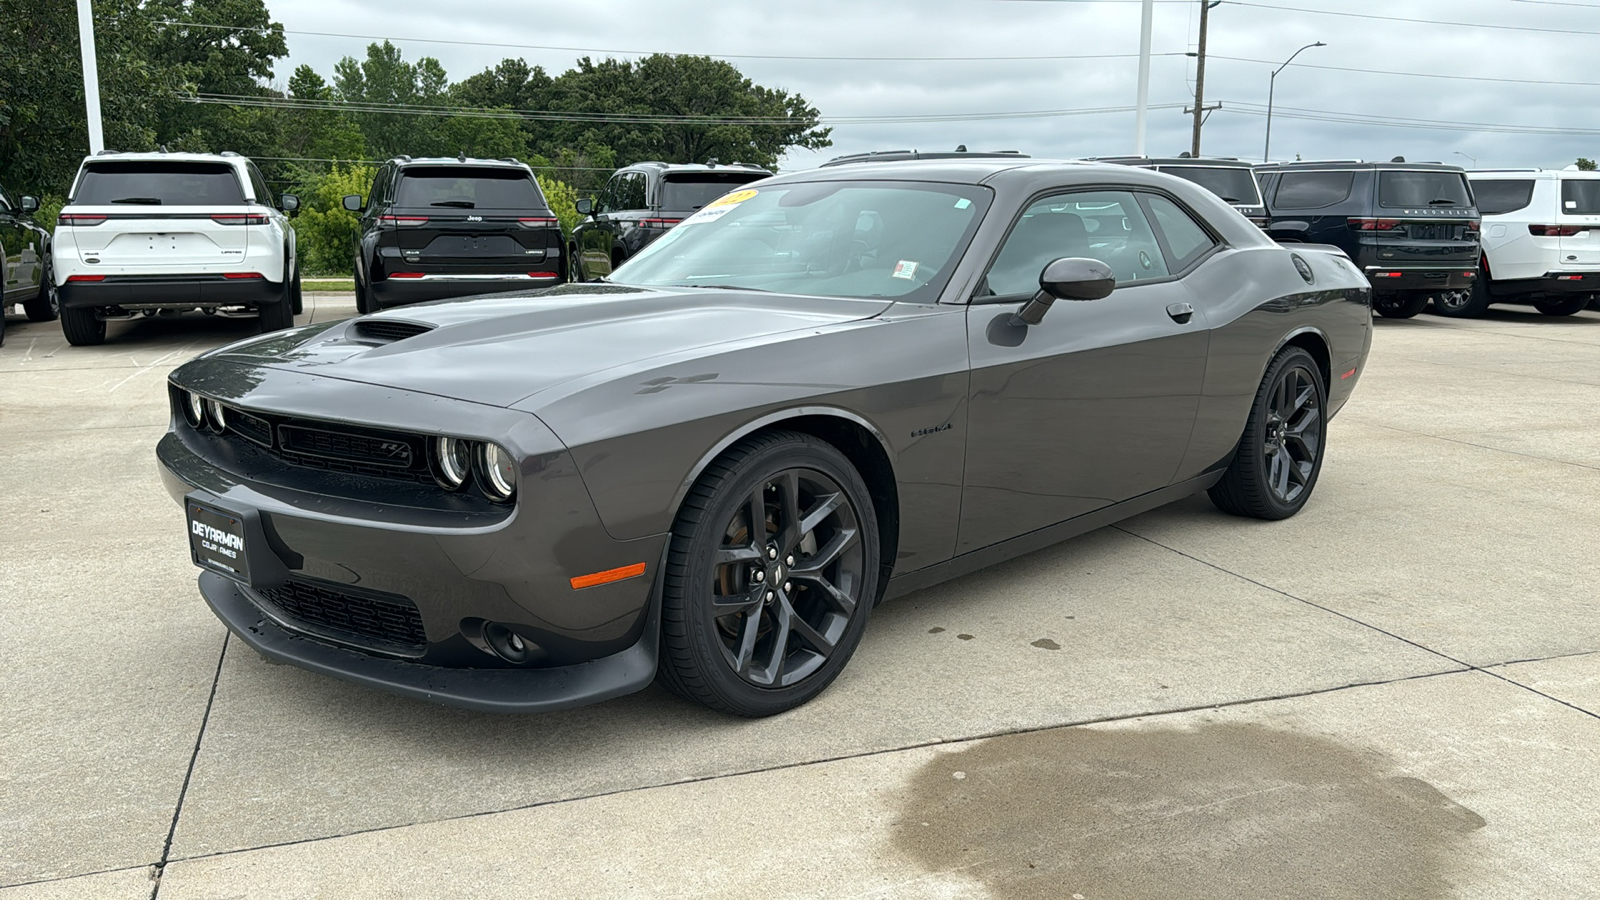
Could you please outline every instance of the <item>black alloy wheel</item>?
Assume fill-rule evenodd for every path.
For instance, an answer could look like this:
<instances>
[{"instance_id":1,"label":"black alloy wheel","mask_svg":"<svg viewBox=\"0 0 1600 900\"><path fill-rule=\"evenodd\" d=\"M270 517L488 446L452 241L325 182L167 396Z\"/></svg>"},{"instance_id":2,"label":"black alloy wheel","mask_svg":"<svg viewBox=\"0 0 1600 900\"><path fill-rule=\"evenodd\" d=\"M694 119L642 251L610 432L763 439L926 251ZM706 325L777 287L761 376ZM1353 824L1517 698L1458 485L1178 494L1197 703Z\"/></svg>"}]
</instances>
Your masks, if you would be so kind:
<instances>
[{"instance_id":1,"label":"black alloy wheel","mask_svg":"<svg viewBox=\"0 0 1600 900\"><path fill-rule=\"evenodd\" d=\"M1273 520L1291 517L1305 505L1315 487L1324 454L1326 393L1319 367L1307 350L1289 346L1274 359L1258 391L1235 457L1223 477L1208 493L1221 510L1237 515Z\"/></svg>"},{"instance_id":2,"label":"black alloy wheel","mask_svg":"<svg viewBox=\"0 0 1600 900\"><path fill-rule=\"evenodd\" d=\"M58 318L60 311L58 290L53 280L52 262L46 257L42 267L40 288L37 297L24 302L23 306L29 321L36 322L52 321Z\"/></svg>"},{"instance_id":3,"label":"black alloy wheel","mask_svg":"<svg viewBox=\"0 0 1600 900\"><path fill-rule=\"evenodd\" d=\"M1485 272L1481 271L1470 288L1460 291L1443 292L1433 299L1434 312L1442 316L1456 318L1475 318L1484 315L1492 301Z\"/></svg>"},{"instance_id":4,"label":"black alloy wheel","mask_svg":"<svg viewBox=\"0 0 1600 900\"><path fill-rule=\"evenodd\" d=\"M1589 299L1587 295L1574 295L1560 298L1550 297L1535 302L1535 308L1541 313L1547 316L1558 317L1570 316L1582 311L1589 306Z\"/></svg>"},{"instance_id":5,"label":"black alloy wheel","mask_svg":"<svg viewBox=\"0 0 1600 900\"><path fill-rule=\"evenodd\" d=\"M1373 297L1373 310L1383 317L1401 319L1414 317L1423 311L1429 301L1429 295L1419 292L1405 292L1403 293L1377 294Z\"/></svg>"},{"instance_id":6,"label":"black alloy wheel","mask_svg":"<svg viewBox=\"0 0 1600 900\"><path fill-rule=\"evenodd\" d=\"M690 493L674 527L663 595L662 653L659 668L665 685L684 697L725 712L750 717L773 715L803 704L825 689L838 675L859 643L878 588L878 532L870 495L858 473L838 450L813 436L778 431L744 441L712 464Z\"/></svg>"}]
</instances>

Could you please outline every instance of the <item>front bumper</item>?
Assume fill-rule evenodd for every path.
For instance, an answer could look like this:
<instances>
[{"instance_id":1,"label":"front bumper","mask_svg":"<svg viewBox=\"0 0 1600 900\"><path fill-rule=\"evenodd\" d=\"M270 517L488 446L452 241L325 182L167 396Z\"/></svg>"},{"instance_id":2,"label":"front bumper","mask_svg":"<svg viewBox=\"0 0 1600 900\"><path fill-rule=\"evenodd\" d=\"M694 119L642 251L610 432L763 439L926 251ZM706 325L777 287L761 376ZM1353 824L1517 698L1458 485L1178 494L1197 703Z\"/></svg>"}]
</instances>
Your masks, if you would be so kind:
<instances>
[{"instance_id":1,"label":"front bumper","mask_svg":"<svg viewBox=\"0 0 1600 900\"><path fill-rule=\"evenodd\" d=\"M1502 281L1491 278L1489 284L1492 295L1499 297L1511 297L1535 294L1579 294L1600 293L1600 272L1549 272L1538 278L1510 280Z\"/></svg>"},{"instance_id":2,"label":"front bumper","mask_svg":"<svg viewBox=\"0 0 1600 900\"><path fill-rule=\"evenodd\" d=\"M101 281L67 281L58 287L61 307L71 309L116 307L181 308L271 304L283 300L283 284L262 278L230 279L218 276L107 276Z\"/></svg>"},{"instance_id":3,"label":"front bumper","mask_svg":"<svg viewBox=\"0 0 1600 900\"><path fill-rule=\"evenodd\" d=\"M427 301L550 287L562 282L561 276L535 277L526 274L506 275L451 275L428 274L415 278L391 278L372 282L368 287L373 311Z\"/></svg>"},{"instance_id":4,"label":"front bumper","mask_svg":"<svg viewBox=\"0 0 1600 900\"><path fill-rule=\"evenodd\" d=\"M1470 289L1477 279L1476 265L1469 263L1452 266L1382 266L1366 265L1363 270L1374 290L1383 293L1408 292L1438 292Z\"/></svg>"}]
</instances>

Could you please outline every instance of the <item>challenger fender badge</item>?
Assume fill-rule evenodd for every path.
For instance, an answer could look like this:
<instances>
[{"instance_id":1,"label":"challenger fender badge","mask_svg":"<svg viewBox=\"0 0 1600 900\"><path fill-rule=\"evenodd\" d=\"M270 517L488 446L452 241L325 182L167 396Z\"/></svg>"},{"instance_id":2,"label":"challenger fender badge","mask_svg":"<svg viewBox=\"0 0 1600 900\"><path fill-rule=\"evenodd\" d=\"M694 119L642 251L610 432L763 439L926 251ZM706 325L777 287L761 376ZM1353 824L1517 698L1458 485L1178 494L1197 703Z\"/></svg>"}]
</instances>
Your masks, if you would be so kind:
<instances>
[{"instance_id":1,"label":"challenger fender badge","mask_svg":"<svg viewBox=\"0 0 1600 900\"><path fill-rule=\"evenodd\" d=\"M915 430L910 434L914 438L946 431L953 429L953 424L946 423L942 425Z\"/></svg>"}]
</instances>

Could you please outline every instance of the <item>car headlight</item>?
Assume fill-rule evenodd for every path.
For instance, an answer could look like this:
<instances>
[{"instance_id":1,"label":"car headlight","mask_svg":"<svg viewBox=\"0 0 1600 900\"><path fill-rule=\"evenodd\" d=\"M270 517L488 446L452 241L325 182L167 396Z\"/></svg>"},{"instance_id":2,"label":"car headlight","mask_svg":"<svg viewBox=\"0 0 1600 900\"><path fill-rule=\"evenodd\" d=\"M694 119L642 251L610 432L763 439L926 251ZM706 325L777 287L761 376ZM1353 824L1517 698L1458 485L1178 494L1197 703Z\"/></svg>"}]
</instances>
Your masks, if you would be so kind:
<instances>
[{"instance_id":1,"label":"car headlight","mask_svg":"<svg viewBox=\"0 0 1600 900\"><path fill-rule=\"evenodd\" d=\"M436 469L436 478L442 486L449 490L459 489L466 480L470 472L471 460L471 447L469 442L454 437L439 437L434 439L433 446Z\"/></svg>"},{"instance_id":2,"label":"car headlight","mask_svg":"<svg viewBox=\"0 0 1600 900\"><path fill-rule=\"evenodd\" d=\"M225 409L219 401L212 399L205 399L204 404L206 419L216 432L221 433L226 430L226 416Z\"/></svg>"},{"instance_id":3,"label":"car headlight","mask_svg":"<svg viewBox=\"0 0 1600 900\"><path fill-rule=\"evenodd\" d=\"M509 452L493 443L484 443L482 447L482 467L484 492L493 500L504 501L510 500L515 493L517 481L517 468L515 459Z\"/></svg>"},{"instance_id":4,"label":"car headlight","mask_svg":"<svg viewBox=\"0 0 1600 900\"><path fill-rule=\"evenodd\" d=\"M183 414L187 423L193 428L198 430L203 426L205 417L204 400L199 394L189 391L181 391L182 399L181 405Z\"/></svg>"}]
</instances>

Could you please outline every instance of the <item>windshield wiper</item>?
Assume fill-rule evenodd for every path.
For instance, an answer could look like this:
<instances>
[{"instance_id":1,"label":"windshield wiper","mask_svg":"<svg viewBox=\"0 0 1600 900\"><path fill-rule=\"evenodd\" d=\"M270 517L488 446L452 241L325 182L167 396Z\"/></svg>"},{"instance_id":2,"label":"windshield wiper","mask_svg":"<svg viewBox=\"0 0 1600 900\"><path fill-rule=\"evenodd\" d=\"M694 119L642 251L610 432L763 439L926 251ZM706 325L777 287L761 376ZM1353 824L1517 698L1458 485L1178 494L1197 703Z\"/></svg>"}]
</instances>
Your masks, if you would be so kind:
<instances>
[{"instance_id":1,"label":"windshield wiper","mask_svg":"<svg viewBox=\"0 0 1600 900\"><path fill-rule=\"evenodd\" d=\"M1445 205L1452 206L1457 205L1456 201L1443 198L1436 198L1438 199L1431 200L1428 205L1432 206L1437 205Z\"/></svg>"},{"instance_id":2,"label":"windshield wiper","mask_svg":"<svg viewBox=\"0 0 1600 900\"><path fill-rule=\"evenodd\" d=\"M450 200L448 201L440 201L429 204L436 207L475 208L475 203L471 201L459 200Z\"/></svg>"},{"instance_id":3,"label":"windshield wiper","mask_svg":"<svg viewBox=\"0 0 1600 900\"><path fill-rule=\"evenodd\" d=\"M110 203L116 204L162 205L162 200L158 198L144 197L129 197L111 200Z\"/></svg>"},{"instance_id":4,"label":"windshield wiper","mask_svg":"<svg viewBox=\"0 0 1600 900\"><path fill-rule=\"evenodd\" d=\"M773 292L767 289L725 284L707 284L682 283L669 285L675 287L682 287L704 289L733 290L756 292Z\"/></svg>"}]
</instances>

